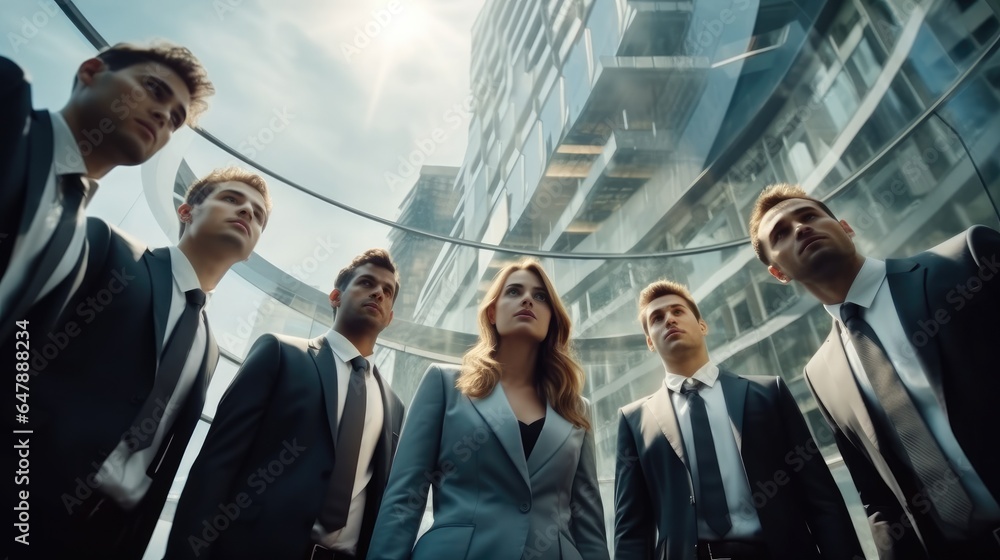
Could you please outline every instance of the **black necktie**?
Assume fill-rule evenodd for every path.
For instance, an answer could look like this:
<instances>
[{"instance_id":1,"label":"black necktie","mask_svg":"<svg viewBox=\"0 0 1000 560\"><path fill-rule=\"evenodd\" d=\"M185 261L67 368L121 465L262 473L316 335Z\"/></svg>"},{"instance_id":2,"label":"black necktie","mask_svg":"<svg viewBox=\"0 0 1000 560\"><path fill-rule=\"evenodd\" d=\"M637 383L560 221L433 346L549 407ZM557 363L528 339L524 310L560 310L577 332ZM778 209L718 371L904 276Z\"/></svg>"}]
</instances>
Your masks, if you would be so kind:
<instances>
[{"instance_id":1,"label":"black necktie","mask_svg":"<svg viewBox=\"0 0 1000 560\"><path fill-rule=\"evenodd\" d=\"M346 525L349 508L353 495L365 418L367 394L365 375L368 365L367 361L360 355L350 361L352 368L343 413L339 422L335 453L335 463L328 487L325 504L320 516L320 521L323 527L331 532L338 530Z\"/></svg>"},{"instance_id":2,"label":"black necktie","mask_svg":"<svg viewBox=\"0 0 1000 560\"><path fill-rule=\"evenodd\" d=\"M700 499L698 510L709 526L720 537L724 537L731 528L728 505L723 484L722 477L705 402L699 393L699 389L703 386L699 381L690 386L686 381L680 392L687 398L691 413L691 421L699 481Z\"/></svg>"},{"instance_id":3,"label":"black necktie","mask_svg":"<svg viewBox=\"0 0 1000 560\"><path fill-rule=\"evenodd\" d=\"M167 404L176 387L194 342L206 297L202 290L197 288L185 292L186 305L164 349L157 369L153 388L136 418L130 431L125 436L125 440L133 453L148 448L152 443L153 437L166 411Z\"/></svg>"},{"instance_id":4,"label":"black necktie","mask_svg":"<svg viewBox=\"0 0 1000 560\"><path fill-rule=\"evenodd\" d=\"M856 304L848 302L841 305L841 317L848 330L852 342L877 399L894 427L904 450L920 483L927 489L936 490L924 493L934 507L941 520L958 527L967 527L972 510L972 504L967 494L909 395L873 329L860 315L860 307Z\"/></svg>"},{"instance_id":5,"label":"black necktie","mask_svg":"<svg viewBox=\"0 0 1000 560\"><path fill-rule=\"evenodd\" d=\"M7 322L23 319L36 300L44 285L51 277L68 250L76 229L77 221L86 190L83 176L79 174L66 174L57 177L57 187L60 193L62 210L59 220L50 239L37 258L37 262L28 272L23 285L24 289L13 304L10 314L2 318ZM57 316L40 317L32 325L32 329L36 329L40 332L50 330ZM58 302L57 308L50 315L58 315L64 302ZM2 241L13 245L14 237ZM44 206L38 211L45 212ZM30 220L27 216L21 219Z\"/></svg>"}]
</instances>

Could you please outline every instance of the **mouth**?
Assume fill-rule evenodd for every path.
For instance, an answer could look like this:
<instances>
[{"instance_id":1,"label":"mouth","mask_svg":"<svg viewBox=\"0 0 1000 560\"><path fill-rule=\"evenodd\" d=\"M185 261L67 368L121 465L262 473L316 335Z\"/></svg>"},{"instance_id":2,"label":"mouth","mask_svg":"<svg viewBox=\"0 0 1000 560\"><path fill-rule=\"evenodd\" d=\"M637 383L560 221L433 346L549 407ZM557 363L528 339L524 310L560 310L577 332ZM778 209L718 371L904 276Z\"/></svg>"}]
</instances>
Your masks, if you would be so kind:
<instances>
[{"instance_id":1,"label":"mouth","mask_svg":"<svg viewBox=\"0 0 1000 560\"><path fill-rule=\"evenodd\" d=\"M535 319L536 317L532 311L528 310L523 310L513 315L516 317L529 317Z\"/></svg>"},{"instance_id":2,"label":"mouth","mask_svg":"<svg viewBox=\"0 0 1000 560\"><path fill-rule=\"evenodd\" d=\"M151 124L146 121L142 119L136 119L136 122L144 129L149 133L151 139L155 141L156 133L154 128Z\"/></svg>"},{"instance_id":3,"label":"mouth","mask_svg":"<svg viewBox=\"0 0 1000 560\"><path fill-rule=\"evenodd\" d=\"M364 304L363 303L363 307L374 309L375 311L380 312L378 305L372 302L368 302Z\"/></svg>"},{"instance_id":4,"label":"mouth","mask_svg":"<svg viewBox=\"0 0 1000 560\"><path fill-rule=\"evenodd\" d=\"M248 236L250 235L249 227L246 223L241 220L231 220L230 222L235 226L239 228Z\"/></svg>"},{"instance_id":5,"label":"mouth","mask_svg":"<svg viewBox=\"0 0 1000 560\"><path fill-rule=\"evenodd\" d=\"M824 238L818 235L813 236L808 238L803 241L801 245L799 250L799 254L801 254L810 246L814 243Z\"/></svg>"},{"instance_id":6,"label":"mouth","mask_svg":"<svg viewBox=\"0 0 1000 560\"><path fill-rule=\"evenodd\" d=\"M685 332L680 329L676 328L669 328L664 335L664 339L669 339L671 336L683 333L683 332Z\"/></svg>"}]
</instances>

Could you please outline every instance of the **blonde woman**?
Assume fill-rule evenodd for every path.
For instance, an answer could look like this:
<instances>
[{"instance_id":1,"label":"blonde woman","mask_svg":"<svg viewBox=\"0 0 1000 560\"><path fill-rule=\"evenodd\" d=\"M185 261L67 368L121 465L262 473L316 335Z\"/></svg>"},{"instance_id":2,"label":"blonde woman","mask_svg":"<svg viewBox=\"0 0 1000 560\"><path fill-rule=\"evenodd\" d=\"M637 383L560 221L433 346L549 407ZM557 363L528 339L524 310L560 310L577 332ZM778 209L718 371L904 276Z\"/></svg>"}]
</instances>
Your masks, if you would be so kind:
<instances>
[{"instance_id":1,"label":"blonde woman","mask_svg":"<svg viewBox=\"0 0 1000 560\"><path fill-rule=\"evenodd\" d=\"M597 483L594 441L586 403L581 395L584 380L582 370L569 351L570 320L542 267L534 260L524 260L499 271L478 310L480 340L464 357L462 366L432 365L427 371L411 404L376 524L368 559L497 560L608 560L602 504ZM416 537L428 496L433 493L434 524L417 541Z\"/></svg>"}]
</instances>

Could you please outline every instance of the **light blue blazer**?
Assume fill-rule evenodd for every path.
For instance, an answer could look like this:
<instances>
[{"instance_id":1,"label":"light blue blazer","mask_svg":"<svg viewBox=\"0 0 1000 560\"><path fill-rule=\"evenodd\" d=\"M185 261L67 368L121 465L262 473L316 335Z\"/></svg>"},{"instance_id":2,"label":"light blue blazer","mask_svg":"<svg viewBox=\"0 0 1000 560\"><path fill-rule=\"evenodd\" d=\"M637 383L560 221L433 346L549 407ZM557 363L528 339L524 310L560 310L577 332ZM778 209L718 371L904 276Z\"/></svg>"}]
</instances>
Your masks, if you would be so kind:
<instances>
[{"instance_id":1,"label":"light blue blazer","mask_svg":"<svg viewBox=\"0 0 1000 560\"><path fill-rule=\"evenodd\" d=\"M430 365L419 386L406 418L373 536L367 560L521 560L609 560L602 505L596 474L594 435L571 424L547 405L544 425L529 459L525 460L518 423L500 384L486 399L468 398L454 387L460 369L452 365ZM433 494L434 525L414 544L429 493Z\"/></svg>"}]
</instances>

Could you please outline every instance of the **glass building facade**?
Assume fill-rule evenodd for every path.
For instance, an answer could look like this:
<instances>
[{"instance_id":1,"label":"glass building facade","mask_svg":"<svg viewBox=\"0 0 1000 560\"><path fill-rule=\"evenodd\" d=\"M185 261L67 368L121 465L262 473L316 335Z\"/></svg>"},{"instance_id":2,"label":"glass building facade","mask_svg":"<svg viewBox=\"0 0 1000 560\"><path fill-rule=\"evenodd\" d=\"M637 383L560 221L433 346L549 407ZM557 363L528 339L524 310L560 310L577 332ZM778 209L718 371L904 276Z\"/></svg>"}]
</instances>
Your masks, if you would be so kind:
<instances>
[{"instance_id":1,"label":"glass building facade","mask_svg":"<svg viewBox=\"0 0 1000 560\"><path fill-rule=\"evenodd\" d=\"M659 356L647 350L637 317L637 292L663 276L689 285L710 328L708 342L712 360L741 375L780 375L792 390L852 510L870 559L877 557L855 489L803 379L802 368L830 331L830 315L802 288L778 284L755 257L747 238L747 218L758 193L771 182L797 183L853 225L861 252L879 258L913 254L975 225L1000 226L1000 2L993 0L859 0L796 2L785 0L486 0L472 26L465 153L450 166L416 164L398 208L369 207L313 175L292 181L295 160L276 147L250 155L233 136L180 135L161 154L125 178L140 188L90 210L155 245L177 238L173 212L186 185L209 169L233 161L234 151L267 171L277 212L265 235L281 236L232 270L214 294L208 313L224 356L209 388L209 399L146 557L160 558L176 501L217 405L255 338L268 331L312 338L330 327L328 296L335 274L354 254L344 239L356 231L370 231L393 251L403 274L395 319L381 338L374 362L406 403L431 362L457 363L476 337L476 307L497 269L527 253L541 259L573 319L576 350L587 374L585 394L593 404L599 472L609 538L613 535L613 487L618 408L655 391L664 378ZM42 42L59 37L64 78L101 37L104 7L78 1L76 8L51 14L45 26L49 38L0 46L0 53L36 69L53 62ZM22 24L42 8L26 1L7 21L16 34ZM68 84L53 80L39 84L43 94L59 100Z\"/></svg>"}]
</instances>

